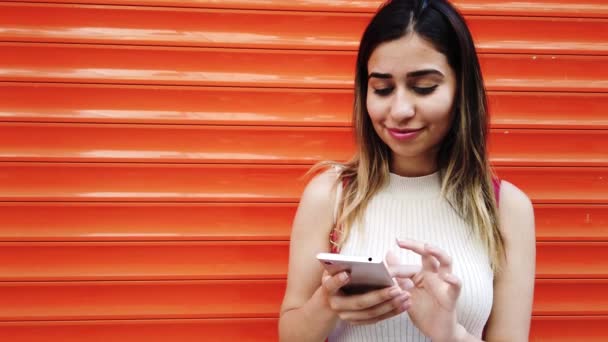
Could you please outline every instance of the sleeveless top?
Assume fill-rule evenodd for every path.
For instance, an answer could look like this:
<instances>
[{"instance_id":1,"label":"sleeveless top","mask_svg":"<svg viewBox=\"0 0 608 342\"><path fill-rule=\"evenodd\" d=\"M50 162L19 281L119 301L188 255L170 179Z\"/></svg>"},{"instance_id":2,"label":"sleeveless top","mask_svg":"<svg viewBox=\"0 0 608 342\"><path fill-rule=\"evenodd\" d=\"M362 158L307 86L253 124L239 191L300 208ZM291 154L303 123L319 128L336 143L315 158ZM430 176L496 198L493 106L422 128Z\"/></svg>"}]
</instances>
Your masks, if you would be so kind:
<instances>
[{"instance_id":1,"label":"sleeveless top","mask_svg":"<svg viewBox=\"0 0 608 342\"><path fill-rule=\"evenodd\" d=\"M343 254L379 258L384 258L388 250L393 250L403 264L421 264L420 256L410 251L400 249L395 242L395 238L407 238L429 243L444 249L453 259L453 273L462 280L462 289L457 305L458 322L463 325L469 333L480 338L491 311L493 299L493 274L489 258L480 240L473 236L471 228L441 195L441 182L439 171L430 175L419 177L404 177L391 173L388 184L371 199L365 211L360 225L356 223L352 226L347 240L339 252ZM405 312L397 316L369 325L354 326L340 320L328 338L329 342L361 342L368 341L391 342L401 341L414 342L430 342L431 340L420 332L410 320L408 314ZM494 189L498 199L499 182L494 180Z\"/></svg>"}]
</instances>

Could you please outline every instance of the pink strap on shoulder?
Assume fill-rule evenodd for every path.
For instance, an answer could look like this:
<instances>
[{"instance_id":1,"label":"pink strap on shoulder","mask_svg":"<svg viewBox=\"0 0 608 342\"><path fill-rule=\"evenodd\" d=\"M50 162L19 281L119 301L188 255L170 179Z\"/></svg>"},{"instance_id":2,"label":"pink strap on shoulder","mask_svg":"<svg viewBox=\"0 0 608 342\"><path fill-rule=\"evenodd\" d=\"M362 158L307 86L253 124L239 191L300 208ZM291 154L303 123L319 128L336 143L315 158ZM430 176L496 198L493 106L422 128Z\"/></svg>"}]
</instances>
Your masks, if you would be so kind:
<instances>
[{"instance_id":1,"label":"pink strap on shoulder","mask_svg":"<svg viewBox=\"0 0 608 342\"><path fill-rule=\"evenodd\" d=\"M334 228L330 234L330 241L331 245L330 248L330 252L335 254L339 254L339 251L340 253L338 246L334 243L336 243L338 238L339 238L339 234L337 230Z\"/></svg>"},{"instance_id":2,"label":"pink strap on shoulder","mask_svg":"<svg viewBox=\"0 0 608 342\"><path fill-rule=\"evenodd\" d=\"M501 183L500 179L496 178L492 178L492 180L494 191L497 206L498 208L500 197L500 187Z\"/></svg>"}]
</instances>

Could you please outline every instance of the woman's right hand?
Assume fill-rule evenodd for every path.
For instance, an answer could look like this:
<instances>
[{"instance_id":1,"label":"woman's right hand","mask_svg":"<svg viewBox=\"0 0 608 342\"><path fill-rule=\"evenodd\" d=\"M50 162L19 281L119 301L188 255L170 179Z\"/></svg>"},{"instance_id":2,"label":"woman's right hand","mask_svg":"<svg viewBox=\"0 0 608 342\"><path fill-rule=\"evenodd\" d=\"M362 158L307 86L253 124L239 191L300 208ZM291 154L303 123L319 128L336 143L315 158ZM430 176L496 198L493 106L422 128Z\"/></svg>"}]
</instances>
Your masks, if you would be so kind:
<instances>
[{"instance_id":1,"label":"woman's right hand","mask_svg":"<svg viewBox=\"0 0 608 342\"><path fill-rule=\"evenodd\" d=\"M322 277L322 283L321 287L325 294L330 308L335 312L340 319L354 325L372 324L377 322L400 314L408 310L411 304L410 299L410 294L396 285L391 287L367 292L362 294L350 295L345 295L339 290L350 281L349 274L343 271L332 276L325 270Z\"/></svg>"}]
</instances>

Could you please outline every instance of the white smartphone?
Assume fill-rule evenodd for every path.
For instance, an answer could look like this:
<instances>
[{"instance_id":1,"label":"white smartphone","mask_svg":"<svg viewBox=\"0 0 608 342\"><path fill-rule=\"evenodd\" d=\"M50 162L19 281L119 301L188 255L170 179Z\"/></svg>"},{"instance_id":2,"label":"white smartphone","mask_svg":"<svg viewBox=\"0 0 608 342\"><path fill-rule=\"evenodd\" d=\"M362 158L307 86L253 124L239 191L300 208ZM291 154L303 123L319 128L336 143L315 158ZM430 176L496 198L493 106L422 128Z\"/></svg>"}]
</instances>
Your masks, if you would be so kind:
<instances>
[{"instance_id":1,"label":"white smartphone","mask_svg":"<svg viewBox=\"0 0 608 342\"><path fill-rule=\"evenodd\" d=\"M378 289L389 287L396 284L390 274L388 267L383 259L368 257L355 256L327 253L318 253L317 258L328 272L329 274L334 275L340 272L345 271L350 273L351 281L340 289L346 294L359 294Z\"/></svg>"}]
</instances>

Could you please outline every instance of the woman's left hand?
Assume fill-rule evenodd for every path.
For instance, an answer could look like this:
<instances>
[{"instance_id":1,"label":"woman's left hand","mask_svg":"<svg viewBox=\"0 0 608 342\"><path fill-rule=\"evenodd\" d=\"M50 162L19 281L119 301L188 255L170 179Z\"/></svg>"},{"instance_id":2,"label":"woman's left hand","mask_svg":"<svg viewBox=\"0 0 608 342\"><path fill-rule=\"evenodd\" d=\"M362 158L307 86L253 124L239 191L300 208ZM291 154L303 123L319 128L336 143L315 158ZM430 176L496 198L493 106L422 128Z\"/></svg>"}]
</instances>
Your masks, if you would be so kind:
<instances>
[{"instance_id":1,"label":"woman's left hand","mask_svg":"<svg viewBox=\"0 0 608 342\"><path fill-rule=\"evenodd\" d=\"M422 333L431 338L434 342L459 341L467 331L457 322L456 307L461 288L461 282L452 272L452 261L450 256L437 247L413 240L397 240L397 244L402 248L415 252L422 257L422 269L412 276L411 266L400 265L398 258L391 254L387 255L387 261L398 283L405 291L409 291L411 295L411 306L407 311L413 323Z\"/></svg>"}]
</instances>

